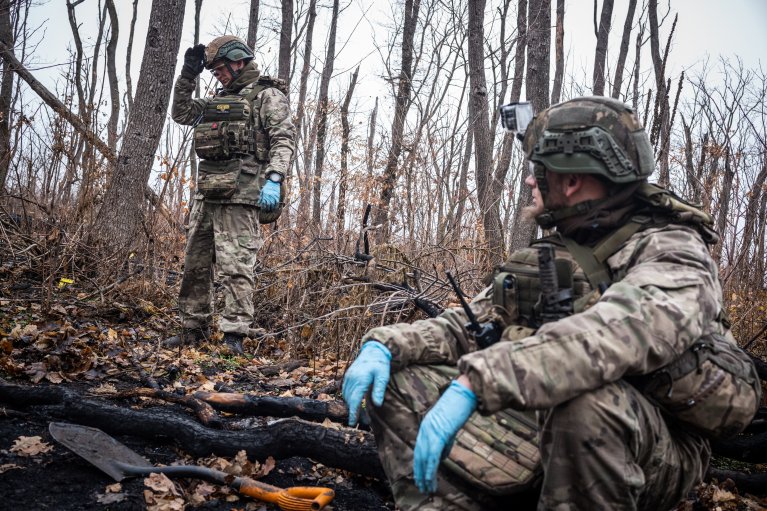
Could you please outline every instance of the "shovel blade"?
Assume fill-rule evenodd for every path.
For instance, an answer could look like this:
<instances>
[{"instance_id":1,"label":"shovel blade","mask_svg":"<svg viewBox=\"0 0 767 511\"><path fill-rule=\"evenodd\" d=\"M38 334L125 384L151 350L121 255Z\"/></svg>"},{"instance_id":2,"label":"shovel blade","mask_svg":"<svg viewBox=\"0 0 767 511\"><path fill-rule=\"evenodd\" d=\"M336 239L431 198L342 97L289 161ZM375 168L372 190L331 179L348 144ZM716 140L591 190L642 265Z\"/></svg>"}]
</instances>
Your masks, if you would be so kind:
<instances>
[{"instance_id":1,"label":"shovel blade","mask_svg":"<svg viewBox=\"0 0 767 511\"><path fill-rule=\"evenodd\" d=\"M132 466L145 468L150 470L154 467L144 458L99 429L70 423L52 422L49 426L49 432L54 439L110 476L116 481L121 481L137 472L127 472L122 466Z\"/></svg>"}]
</instances>

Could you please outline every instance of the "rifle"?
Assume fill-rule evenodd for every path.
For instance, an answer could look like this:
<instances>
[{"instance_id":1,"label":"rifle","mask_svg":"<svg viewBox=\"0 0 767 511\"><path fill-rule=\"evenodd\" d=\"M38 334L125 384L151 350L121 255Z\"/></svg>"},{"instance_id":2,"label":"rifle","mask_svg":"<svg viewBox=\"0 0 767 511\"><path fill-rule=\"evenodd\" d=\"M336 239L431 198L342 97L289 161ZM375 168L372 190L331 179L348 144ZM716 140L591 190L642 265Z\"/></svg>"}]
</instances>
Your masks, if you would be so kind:
<instances>
[{"instance_id":1,"label":"rifle","mask_svg":"<svg viewBox=\"0 0 767 511\"><path fill-rule=\"evenodd\" d=\"M467 315L469 322L465 324L465 328L473 337L480 349L484 349L498 342L502 333L502 327L495 322L491 321L480 323L465 298L460 288L451 273L447 270L446 275L450 283L459 299L462 306Z\"/></svg>"},{"instance_id":2,"label":"rifle","mask_svg":"<svg viewBox=\"0 0 767 511\"><path fill-rule=\"evenodd\" d=\"M554 248L551 244L538 246L538 254L540 289L540 295L538 303L534 307L538 321L538 326L572 315L573 311L573 294L571 269L566 261L556 261ZM560 288L560 283L565 280L569 281L567 286Z\"/></svg>"}]
</instances>

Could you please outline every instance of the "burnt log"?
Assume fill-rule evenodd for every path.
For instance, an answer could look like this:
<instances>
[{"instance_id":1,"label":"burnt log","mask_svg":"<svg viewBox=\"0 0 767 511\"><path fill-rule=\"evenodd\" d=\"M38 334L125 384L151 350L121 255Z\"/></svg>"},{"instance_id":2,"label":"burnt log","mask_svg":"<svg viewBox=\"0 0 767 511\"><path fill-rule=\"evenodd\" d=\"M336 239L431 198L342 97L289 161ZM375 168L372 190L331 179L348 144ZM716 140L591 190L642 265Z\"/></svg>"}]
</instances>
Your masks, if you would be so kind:
<instances>
[{"instance_id":1,"label":"burnt log","mask_svg":"<svg viewBox=\"0 0 767 511\"><path fill-rule=\"evenodd\" d=\"M759 376L762 381L767 381L767 363L758 357L753 355L749 353L750 358L751 358L755 365Z\"/></svg>"},{"instance_id":2,"label":"burnt log","mask_svg":"<svg viewBox=\"0 0 767 511\"><path fill-rule=\"evenodd\" d=\"M724 482L728 479L732 480L740 494L751 493L755 495L764 495L767 488L767 472L750 474L742 472L714 468L710 468L706 476L706 481L712 482L715 480L720 483Z\"/></svg>"},{"instance_id":3,"label":"burnt log","mask_svg":"<svg viewBox=\"0 0 767 511\"><path fill-rule=\"evenodd\" d=\"M204 426L220 429L223 427L223 423L212 406L208 403L194 396L186 395L179 395L156 388L138 388L119 393L113 397L116 399L124 399L138 397L143 397L166 401L184 406L194 411L197 417Z\"/></svg>"},{"instance_id":4,"label":"burnt log","mask_svg":"<svg viewBox=\"0 0 767 511\"><path fill-rule=\"evenodd\" d=\"M259 396L236 393L215 393L198 391L194 393L193 397L208 404L217 410L225 412L259 416L286 417L296 416L302 419L313 421L321 421L328 419L335 422L344 423L348 420L348 410L345 404L339 401L324 401L294 397L283 397Z\"/></svg>"},{"instance_id":5,"label":"burnt log","mask_svg":"<svg viewBox=\"0 0 767 511\"><path fill-rule=\"evenodd\" d=\"M23 409L46 420L66 421L98 428L111 435L128 435L155 441L171 442L181 449L196 457L211 456L233 456L243 449L253 459L264 459L270 456L281 459L297 456L310 458L327 466L350 471L358 474L384 479L384 474L380 464L374 439L370 433L343 427L331 428L297 419L282 419L266 426L242 431L230 431L210 429L172 409L158 406L148 410L137 410L115 406L98 400L85 398L81 394L61 387L12 385L0 382L0 405Z\"/></svg>"},{"instance_id":6,"label":"burnt log","mask_svg":"<svg viewBox=\"0 0 767 511\"><path fill-rule=\"evenodd\" d=\"M743 434L727 440L711 441L712 451L716 454L740 461L751 463L763 463L767 462L767 433L758 433L760 434L748 435Z\"/></svg>"}]
</instances>

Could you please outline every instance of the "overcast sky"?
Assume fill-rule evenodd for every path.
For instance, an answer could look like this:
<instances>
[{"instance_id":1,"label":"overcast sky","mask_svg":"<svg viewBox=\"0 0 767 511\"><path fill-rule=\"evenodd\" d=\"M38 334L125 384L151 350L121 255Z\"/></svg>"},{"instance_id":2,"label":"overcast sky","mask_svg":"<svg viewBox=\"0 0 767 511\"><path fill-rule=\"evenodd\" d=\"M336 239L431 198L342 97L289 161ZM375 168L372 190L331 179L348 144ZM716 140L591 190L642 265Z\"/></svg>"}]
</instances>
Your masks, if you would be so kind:
<instances>
[{"instance_id":1,"label":"overcast sky","mask_svg":"<svg viewBox=\"0 0 767 511\"><path fill-rule=\"evenodd\" d=\"M739 56L747 68L759 67L767 53L767 0L671 0L672 13L679 12L679 19L670 55L668 75L674 78L683 70L694 71L707 57L715 65L720 55L729 58ZM376 81L381 69L380 57L374 51L373 36L381 42L387 33L382 26L389 14L388 3L371 0L348 0L346 12L342 12L337 47L340 51L336 67L336 73L352 68L361 61L361 83ZM62 70L60 65L68 60L67 46L71 46L72 35L67 20L66 6L64 0L53 0L32 6L30 20L31 26L43 26L44 40L35 55L35 68L53 66L35 73L46 85L51 86ZM565 33L568 56L568 70L578 76L581 69L590 77L595 38L593 31L593 3L585 0L569 0L566 5ZM203 0L201 38L205 43L227 24L246 29L249 0ZM151 0L139 0L139 14L133 52L133 82L137 81ZM95 40L95 18L98 7L98 0L87 0L77 8L78 20L83 24L82 33L86 46ZM120 60L124 59L133 0L116 0L120 22ZM611 46L617 47L627 8L628 0L615 0ZM188 0L180 53L193 42L194 0ZM321 7L315 37L315 51L323 55L327 30L319 26L327 17L329 9ZM271 43L259 49L261 65L275 67L276 34L271 32ZM278 15L278 2L261 0L262 11L271 10L273 17ZM669 19L663 27L661 38L664 45L671 23ZM122 78L124 64L117 67ZM663 11L665 3L660 0L659 10ZM269 27L262 27L263 33L267 33Z\"/></svg>"}]
</instances>

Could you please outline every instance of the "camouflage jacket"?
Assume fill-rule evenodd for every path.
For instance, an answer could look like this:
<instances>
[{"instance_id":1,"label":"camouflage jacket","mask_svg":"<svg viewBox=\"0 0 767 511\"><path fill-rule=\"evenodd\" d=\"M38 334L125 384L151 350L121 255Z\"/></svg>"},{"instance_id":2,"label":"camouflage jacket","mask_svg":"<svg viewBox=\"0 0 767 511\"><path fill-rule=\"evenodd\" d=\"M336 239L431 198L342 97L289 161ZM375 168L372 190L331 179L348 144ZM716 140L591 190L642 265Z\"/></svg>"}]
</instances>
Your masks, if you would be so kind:
<instances>
[{"instance_id":1,"label":"camouflage jacket","mask_svg":"<svg viewBox=\"0 0 767 511\"><path fill-rule=\"evenodd\" d=\"M506 327L500 343L478 352L464 326L468 318L461 309L449 309L438 318L375 328L369 331L362 340L375 339L385 344L393 353L393 371L410 364L457 364L460 371L468 376L477 395L481 413L491 413L507 407L519 409L543 409L555 406L576 396L627 376L646 374L673 361L703 334L724 331L718 319L723 306L721 289L716 266L698 232L690 227L672 224L664 227L652 227L635 234L606 261L613 273L626 276L608 288L598 301L582 312L542 326L532 335L520 336L520 328ZM472 301L472 308L479 317L490 313L492 306L492 291L489 287Z\"/></svg>"},{"instance_id":2,"label":"camouflage jacket","mask_svg":"<svg viewBox=\"0 0 767 511\"><path fill-rule=\"evenodd\" d=\"M252 109L268 137L269 143L269 161L265 164L257 160L254 155L244 158L242 164L243 172L238 185L238 189L234 196L229 199L210 201L220 203L235 203L257 205L261 188L264 182L265 176L271 172L277 172L287 179L290 171L290 162L295 150L295 127L292 121L288 100L285 95L276 88L267 88L257 95L252 102ZM191 98L196 85L196 81L179 76L175 82L171 116L178 124L195 125L199 120L208 100ZM248 85L258 80L260 73L255 63L250 61L228 89L224 89L218 94L229 94L238 92ZM202 195L198 193L194 198L203 199Z\"/></svg>"}]
</instances>

